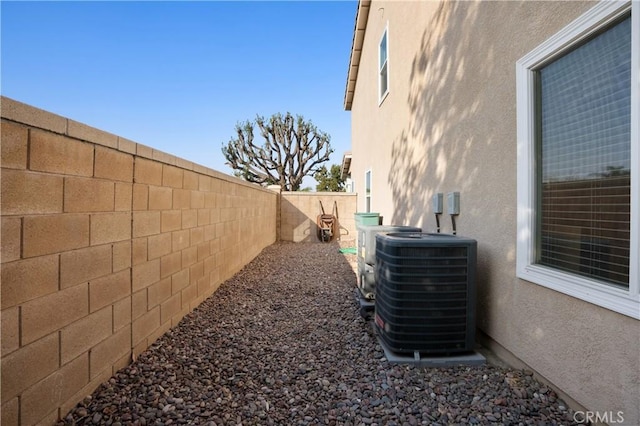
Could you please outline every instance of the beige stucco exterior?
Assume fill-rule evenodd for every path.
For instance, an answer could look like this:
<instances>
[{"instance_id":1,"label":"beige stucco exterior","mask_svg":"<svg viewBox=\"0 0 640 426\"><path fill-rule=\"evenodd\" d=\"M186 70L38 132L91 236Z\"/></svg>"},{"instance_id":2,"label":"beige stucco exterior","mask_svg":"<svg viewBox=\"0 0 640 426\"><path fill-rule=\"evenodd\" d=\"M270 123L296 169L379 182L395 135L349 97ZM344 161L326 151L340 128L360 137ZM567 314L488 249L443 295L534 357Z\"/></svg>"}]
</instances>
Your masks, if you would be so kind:
<instances>
[{"instance_id":1,"label":"beige stucco exterior","mask_svg":"<svg viewBox=\"0 0 640 426\"><path fill-rule=\"evenodd\" d=\"M364 183L366 170L372 170L371 210L385 216L384 224L413 225L432 232L436 226L431 200L434 193L460 191L461 212L457 219L457 233L479 241L478 326L503 353L510 353L582 407L595 411L624 411L625 424L640 424L640 321L516 278L517 199L516 176L516 61L593 6L594 2L422 2L372 1L369 6L361 52L352 52L351 63L357 58L356 82L347 83L346 108L352 111L352 158L350 170L358 196L358 211L365 210ZM388 31L389 94L380 105L378 98L378 45L386 27ZM448 215L441 216L442 232L451 232L452 226Z\"/></svg>"}]
</instances>

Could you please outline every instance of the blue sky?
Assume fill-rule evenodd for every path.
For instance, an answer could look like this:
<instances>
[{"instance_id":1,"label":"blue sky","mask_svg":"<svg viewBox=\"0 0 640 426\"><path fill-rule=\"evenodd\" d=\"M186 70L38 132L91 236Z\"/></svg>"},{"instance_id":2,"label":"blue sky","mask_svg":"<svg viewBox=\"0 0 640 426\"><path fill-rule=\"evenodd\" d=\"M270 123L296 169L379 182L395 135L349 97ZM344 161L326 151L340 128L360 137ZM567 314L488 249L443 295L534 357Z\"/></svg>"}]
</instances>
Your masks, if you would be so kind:
<instances>
[{"instance_id":1,"label":"blue sky","mask_svg":"<svg viewBox=\"0 0 640 426\"><path fill-rule=\"evenodd\" d=\"M220 147L233 136L236 122L255 118L256 114L267 116L277 112L300 114L331 135L331 144L335 151L329 163L340 163L344 151L350 150L350 113L342 109L356 9L356 1L150 2L2 2L1 7L1 90L3 95L227 173L232 172L225 164ZM304 182L315 187L315 180Z\"/></svg>"}]
</instances>

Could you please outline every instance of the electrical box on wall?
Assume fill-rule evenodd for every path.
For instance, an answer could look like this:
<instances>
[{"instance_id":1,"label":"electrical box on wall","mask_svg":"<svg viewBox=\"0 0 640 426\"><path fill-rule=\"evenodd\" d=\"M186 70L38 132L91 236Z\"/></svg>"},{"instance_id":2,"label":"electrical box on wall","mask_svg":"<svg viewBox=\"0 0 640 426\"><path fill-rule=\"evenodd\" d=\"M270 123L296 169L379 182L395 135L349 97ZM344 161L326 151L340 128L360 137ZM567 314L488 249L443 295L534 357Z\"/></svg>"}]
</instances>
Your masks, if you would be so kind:
<instances>
[{"instance_id":1,"label":"electrical box on wall","mask_svg":"<svg viewBox=\"0 0 640 426\"><path fill-rule=\"evenodd\" d=\"M451 215L459 215L460 213L460 193L458 192L451 192L447 194L448 212Z\"/></svg>"},{"instance_id":2,"label":"electrical box on wall","mask_svg":"<svg viewBox=\"0 0 640 426\"><path fill-rule=\"evenodd\" d=\"M443 212L443 193L437 193L433 195L433 206L434 214L442 214Z\"/></svg>"}]
</instances>

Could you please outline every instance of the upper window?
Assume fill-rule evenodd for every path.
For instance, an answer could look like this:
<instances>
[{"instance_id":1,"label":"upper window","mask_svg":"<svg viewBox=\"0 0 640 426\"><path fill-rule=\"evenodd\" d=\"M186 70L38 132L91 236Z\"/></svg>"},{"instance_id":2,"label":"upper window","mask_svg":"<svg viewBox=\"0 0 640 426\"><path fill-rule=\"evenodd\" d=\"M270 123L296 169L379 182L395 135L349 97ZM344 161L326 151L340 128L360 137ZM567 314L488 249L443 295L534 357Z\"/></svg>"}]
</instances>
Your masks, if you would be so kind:
<instances>
[{"instance_id":1,"label":"upper window","mask_svg":"<svg viewBox=\"0 0 640 426\"><path fill-rule=\"evenodd\" d=\"M640 301L638 285L638 194L640 189L636 175L639 171L638 129L631 117L638 116L638 82L632 82L632 70L638 70L637 48L632 48L638 37L632 26L631 4L603 2L518 62L518 193L519 203L518 276L640 319Z\"/></svg>"},{"instance_id":2,"label":"upper window","mask_svg":"<svg viewBox=\"0 0 640 426\"><path fill-rule=\"evenodd\" d=\"M388 31L389 30L385 29L380 42L379 47L379 75L378 73L379 81L379 101L381 104L389 91L388 61Z\"/></svg>"}]
</instances>

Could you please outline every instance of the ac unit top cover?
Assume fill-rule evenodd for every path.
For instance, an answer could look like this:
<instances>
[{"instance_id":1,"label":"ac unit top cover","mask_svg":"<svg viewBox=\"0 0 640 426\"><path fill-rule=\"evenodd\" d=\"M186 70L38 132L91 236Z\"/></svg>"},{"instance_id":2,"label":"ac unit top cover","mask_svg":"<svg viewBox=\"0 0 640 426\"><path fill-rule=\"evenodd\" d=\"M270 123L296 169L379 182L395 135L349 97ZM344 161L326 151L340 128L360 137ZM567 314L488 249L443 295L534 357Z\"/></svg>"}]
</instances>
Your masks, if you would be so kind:
<instances>
[{"instance_id":1,"label":"ac unit top cover","mask_svg":"<svg viewBox=\"0 0 640 426\"><path fill-rule=\"evenodd\" d=\"M378 242L382 242L386 245L391 246L401 246L405 247L415 245L415 246L424 247L425 245L446 246L456 246L468 244L476 244L476 240L469 238L450 234L436 233L424 233L402 232L395 233L377 234L376 238Z\"/></svg>"}]
</instances>

